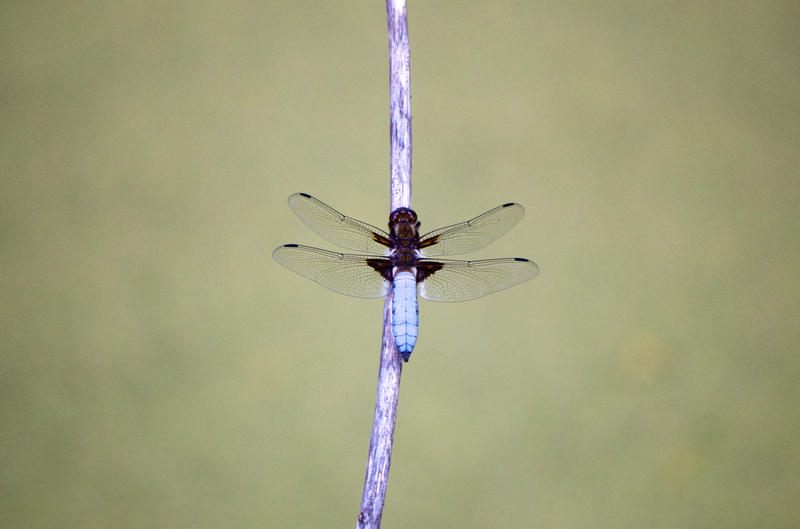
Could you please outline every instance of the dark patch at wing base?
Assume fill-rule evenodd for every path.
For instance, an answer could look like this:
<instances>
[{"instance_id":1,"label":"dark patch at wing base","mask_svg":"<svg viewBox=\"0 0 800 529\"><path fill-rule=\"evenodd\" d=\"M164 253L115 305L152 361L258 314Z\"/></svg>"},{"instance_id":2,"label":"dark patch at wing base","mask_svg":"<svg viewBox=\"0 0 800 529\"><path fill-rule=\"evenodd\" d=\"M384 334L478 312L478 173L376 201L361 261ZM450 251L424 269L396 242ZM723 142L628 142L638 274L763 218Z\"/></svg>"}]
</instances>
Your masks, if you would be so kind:
<instances>
[{"instance_id":1,"label":"dark patch at wing base","mask_svg":"<svg viewBox=\"0 0 800 529\"><path fill-rule=\"evenodd\" d=\"M373 232L372 233L371 235L373 240L387 247L391 248L394 246L391 240L377 233Z\"/></svg>"},{"instance_id":2,"label":"dark patch at wing base","mask_svg":"<svg viewBox=\"0 0 800 529\"><path fill-rule=\"evenodd\" d=\"M423 248L431 246L438 243L439 241L439 237L440 236L436 235L423 240L419 242L418 248L422 249Z\"/></svg>"},{"instance_id":3,"label":"dark patch at wing base","mask_svg":"<svg viewBox=\"0 0 800 529\"><path fill-rule=\"evenodd\" d=\"M366 264L377 272L385 279L392 282L392 266L391 261L384 259L376 259L366 259Z\"/></svg>"},{"instance_id":4,"label":"dark patch at wing base","mask_svg":"<svg viewBox=\"0 0 800 529\"><path fill-rule=\"evenodd\" d=\"M417 273L416 282L421 282L439 270L443 268L444 264L439 262L426 260L425 263L421 262L416 265Z\"/></svg>"}]
</instances>

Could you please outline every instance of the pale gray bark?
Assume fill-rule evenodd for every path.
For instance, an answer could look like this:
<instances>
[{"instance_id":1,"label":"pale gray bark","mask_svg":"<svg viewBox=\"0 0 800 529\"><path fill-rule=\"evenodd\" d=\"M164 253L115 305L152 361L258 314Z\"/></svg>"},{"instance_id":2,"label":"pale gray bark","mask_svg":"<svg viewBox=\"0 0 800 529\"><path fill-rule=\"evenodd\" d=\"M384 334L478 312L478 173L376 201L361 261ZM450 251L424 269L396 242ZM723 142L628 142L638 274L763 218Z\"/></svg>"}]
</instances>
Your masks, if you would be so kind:
<instances>
[{"instance_id":1,"label":"pale gray bark","mask_svg":"<svg viewBox=\"0 0 800 529\"><path fill-rule=\"evenodd\" d=\"M391 292L385 299L383 318L383 331L374 419L361 504L356 527L360 529L378 529L380 525L388 480L402 366L401 358L395 346L391 318ZM411 153L410 60L406 8L406 0L386 0L390 66L390 202L392 211L400 207L411 207Z\"/></svg>"}]
</instances>

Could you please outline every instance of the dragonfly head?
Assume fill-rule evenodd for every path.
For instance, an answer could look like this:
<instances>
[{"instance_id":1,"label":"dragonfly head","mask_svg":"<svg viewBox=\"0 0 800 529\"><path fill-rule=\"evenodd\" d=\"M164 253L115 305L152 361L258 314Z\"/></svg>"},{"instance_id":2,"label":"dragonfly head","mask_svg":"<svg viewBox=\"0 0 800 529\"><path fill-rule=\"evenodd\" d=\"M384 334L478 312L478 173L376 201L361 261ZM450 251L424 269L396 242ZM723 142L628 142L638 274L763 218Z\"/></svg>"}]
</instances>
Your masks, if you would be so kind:
<instances>
[{"instance_id":1,"label":"dragonfly head","mask_svg":"<svg viewBox=\"0 0 800 529\"><path fill-rule=\"evenodd\" d=\"M420 225L417 215L412 209L401 207L391 212L389 220L389 225L390 233L396 236L402 233L405 234L411 229L415 234Z\"/></svg>"}]
</instances>

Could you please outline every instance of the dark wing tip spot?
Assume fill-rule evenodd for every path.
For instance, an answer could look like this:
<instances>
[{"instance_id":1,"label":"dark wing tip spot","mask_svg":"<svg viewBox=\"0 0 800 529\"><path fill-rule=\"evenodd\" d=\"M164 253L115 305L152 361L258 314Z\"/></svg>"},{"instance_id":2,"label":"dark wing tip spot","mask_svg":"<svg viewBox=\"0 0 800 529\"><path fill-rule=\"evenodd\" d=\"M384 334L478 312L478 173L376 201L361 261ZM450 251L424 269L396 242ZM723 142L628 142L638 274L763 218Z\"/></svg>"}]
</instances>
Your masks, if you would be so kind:
<instances>
[{"instance_id":1,"label":"dark wing tip spot","mask_svg":"<svg viewBox=\"0 0 800 529\"><path fill-rule=\"evenodd\" d=\"M524 262L530 262L530 260L525 258L517 258L519 257L515 258L514 257L515 261Z\"/></svg>"},{"instance_id":2,"label":"dark wing tip spot","mask_svg":"<svg viewBox=\"0 0 800 529\"><path fill-rule=\"evenodd\" d=\"M293 244L289 243L291 244L284 244L283 247L287 247L291 248L298 247L298 244Z\"/></svg>"},{"instance_id":3,"label":"dark wing tip spot","mask_svg":"<svg viewBox=\"0 0 800 529\"><path fill-rule=\"evenodd\" d=\"M297 193L300 195L307 198L311 198L311 195L310 195L306 193L300 192L301 193Z\"/></svg>"},{"instance_id":4,"label":"dark wing tip spot","mask_svg":"<svg viewBox=\"0 0 800 529\"><path fill-rule=\"evenodd\" d=\"M503 206L501 207L510 207L515 205L515 203L511 202L501 205Z\"/></svg>"}]
</instances>

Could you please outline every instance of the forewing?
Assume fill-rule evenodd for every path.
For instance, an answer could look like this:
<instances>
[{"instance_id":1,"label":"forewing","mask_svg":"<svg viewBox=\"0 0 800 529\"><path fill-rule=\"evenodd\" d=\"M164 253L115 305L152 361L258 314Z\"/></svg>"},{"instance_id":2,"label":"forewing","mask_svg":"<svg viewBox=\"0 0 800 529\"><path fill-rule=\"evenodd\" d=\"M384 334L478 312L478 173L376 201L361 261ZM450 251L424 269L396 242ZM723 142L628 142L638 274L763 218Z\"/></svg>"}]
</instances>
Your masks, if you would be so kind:
<instances>
[{"instance_id":1,"label":"forewing","mask_svg":"<svg viewBox=\"0 0 800 529\"><path fill-rule=\"evenodd\" d=\"M337 292L354 297L371 298L383 297L389 292L389 283L382 274L391 273L391 263L387 258L376 256L343 254L307 246L288 244L276 248L273 253L273 258L281 265L298 274Z\"/></svg>"},{"instance_id":2,"label":"forewing","mask_svg":"<svg viewBox=\"0 0 800 529\"><path fill-rule=\"evenodd\" d=\"M369 253L383 254L387 252L387 247L391 245L388 233L376 227L358 220L345 216L321 201L310 195L303 193L297 193L290 196L288 200L289 206L301 220L313 230L330 242L338 246L351 250Z\"/></svg>"},{"instance_id":3,"label":"forewing","mask_svg":"<svg viewBox=\"0 0 800 529\"><path fill-rule=\"evenodd\" d=\"M540 268L533 262L520 257L469 261L436 259L421 259L417 265L418 277L430 274L423 278L418 288L420 296L424 299L443 302L453 302L471 300L491 293L509 288L534 277L538 274Z\"/></svg>"},{"instance_id":4,"label":"forewing","mask_svg":"<svg viewBox=\"0 0 800 529\"><path fill-rule=\"evenodd\" d=\"M421 253L426 256L453 255L468 253L484 247L509 231L524 216L524 209L521 204L513 203L507 203L484 213L468 221L435 230L422 236L419 244Z\"/></svg>"}]
</instances>

